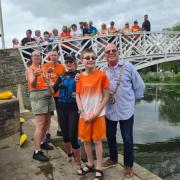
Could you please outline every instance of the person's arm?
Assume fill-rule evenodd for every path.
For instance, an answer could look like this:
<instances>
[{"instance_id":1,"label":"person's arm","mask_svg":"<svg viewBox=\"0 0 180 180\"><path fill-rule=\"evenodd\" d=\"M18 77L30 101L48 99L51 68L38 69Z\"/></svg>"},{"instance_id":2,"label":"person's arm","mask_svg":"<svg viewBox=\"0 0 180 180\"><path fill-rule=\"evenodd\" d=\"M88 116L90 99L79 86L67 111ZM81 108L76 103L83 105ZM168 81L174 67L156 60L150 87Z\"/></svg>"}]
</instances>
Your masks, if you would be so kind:
<instances>
[{"instance_id":1,"label":"person's arm","mask_svg":"<svg viewBox=\"0 0 180 180\"><path fill-rule=\"evenodd\" d=\"M37 85L37 80L38 76L43 72L39 69L35 71L34 72L31 68L27 68L26 72L26 76L27 80L32 86L34 89Z\"/></svg>"},{"instance_id":2,"label":"person's arm","mask_svg":"<svg viewBox=\"0 0 180 180\"><path fill-rule=\"evenodd\" d=\"M60 75L57 80L53 86L53 90L55 94L60 88L60 84L62 83L62 79Z\"/></svg>"},{"instance_id":3,"label":"person's arm","mask_svg":"<svg viewBox=\"0 0 180 180\"><path fill-rule=\"evenodd\" d=\"M42 77L44 78L44 82L45 81L48 88L49 93L52 97L54 95L54 91L52 86L52 82L49 76L44 77L46 76Z\"/></svg>"},{"instance_id":4,"label":"person's arm","mask_svg":"<svg viewBox=\"0 0 180 180\"><path fill-rule=\"evenodd\" d=\"M134 92L135 96L135 100L138 101L144 97L144 93L145 87L144 81L142 79L140 75L133 65L131 63L132 73L131 75L132 79L132 85Z\"/></svg>"},{"instance_id":5,"label":"person's arm","mask_svg":"<svg viewBox=\"0 0 180 180\"><path fill-rule=\"evenodd\" d=\"M98 115L99 117L99 115L104 108L107 103L109 99L109 89L104 89L103 92L103 98L99 106L96 111L93 115L91 119L93 119L97 117Z\"/></svg>"},{"instance_id":6,"label":"person's arm","mask_svg":"<svg viewBox=\"0 0 180 180\"><path fill-rule=\"evenodd\" d=\"M84 111L83 106L81 101L80 94L76 92L76 101L79 111L83 111L82 112Z\"/></svg>"}]
</instances>

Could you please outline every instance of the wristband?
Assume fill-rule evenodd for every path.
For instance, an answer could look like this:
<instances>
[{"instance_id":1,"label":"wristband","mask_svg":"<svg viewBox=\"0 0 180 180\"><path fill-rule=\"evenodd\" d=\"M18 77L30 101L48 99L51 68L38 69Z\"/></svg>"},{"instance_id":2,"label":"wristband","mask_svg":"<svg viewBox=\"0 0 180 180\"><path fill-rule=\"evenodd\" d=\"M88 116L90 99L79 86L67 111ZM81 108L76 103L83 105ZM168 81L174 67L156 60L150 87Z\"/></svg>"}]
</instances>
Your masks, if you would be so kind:
<instances>
[{"instance_id":1,"label":"wristband","mask_svg":"<svg viewBox=\"0 0 180 180\"><path fill-rule=\"evenodd\" d=\"M84 109L79 109L78 112L80 114L84 112Z\"/></svg>"}]
</instances>

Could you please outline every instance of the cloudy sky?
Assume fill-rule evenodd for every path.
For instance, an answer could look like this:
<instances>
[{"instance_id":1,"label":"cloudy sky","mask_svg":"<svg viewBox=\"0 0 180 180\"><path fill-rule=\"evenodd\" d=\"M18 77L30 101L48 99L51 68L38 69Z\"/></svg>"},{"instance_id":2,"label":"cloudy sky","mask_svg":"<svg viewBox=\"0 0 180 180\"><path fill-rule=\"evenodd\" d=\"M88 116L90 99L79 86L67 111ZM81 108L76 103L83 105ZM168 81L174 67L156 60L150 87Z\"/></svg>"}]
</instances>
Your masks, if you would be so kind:
<instances>
[{"instance_id":1,"label":"cloudy sky","mask_svg":"<svg viewBox=\"0 0 180 180\"><path fill-rule=\"evenodd\" d=\"M12 38L16 37L21 40L25 35L25 31L30 28L34 31L36 29L40 29L42 32L46 30L51 31L55 27L61 31L62 25L69 25L83 21L93 20L95 26L98 28L103 21L108 24L113 19L116 23L116 27L119 28L125 23L123 22L129 21L131 25L136 18L141 26L142 25L143 19L144 14L148 14L152 26L152 30L156 31L160 31L166 27L170 27L179 22L180 22L180 0L159 0L161 1L153 0L87 0L22 0L1 0L2 4L2 10L3 16L5 37L6 47L12 47Z\"/></svg>"}]
</instances>

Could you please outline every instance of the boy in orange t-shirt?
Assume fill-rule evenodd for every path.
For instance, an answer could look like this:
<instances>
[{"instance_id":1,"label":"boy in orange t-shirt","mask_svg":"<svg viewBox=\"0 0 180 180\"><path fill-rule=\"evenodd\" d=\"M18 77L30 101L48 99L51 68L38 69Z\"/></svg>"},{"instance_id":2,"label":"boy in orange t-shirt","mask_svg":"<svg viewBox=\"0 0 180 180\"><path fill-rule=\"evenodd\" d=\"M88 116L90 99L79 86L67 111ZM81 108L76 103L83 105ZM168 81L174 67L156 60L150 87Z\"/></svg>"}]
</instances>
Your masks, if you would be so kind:
<instances>
[{"instance_id":1,"label":"boy in orange t-shirt","mask_svg":"<svg viewBox=\"0 0 180 180\"><path fill-rule=\"evenodd\" d=\"M76 86L76 99L80 115L78 131L78 136L84 143L86 153L88 161L87 165L78 171L78 175L83 175L89 172L95 171L95 178L103 177L102 166L102 157L103 153L102 140L106 138L106 128L104 114L105 116L105 110L104 108L108 100L109 96L109 82L105 73L95 69L96 63L96 57L94 51L90 49L85 49L81 55L81 61L85 68L84 72L80 74L79 79ZM92 144L91 141L94 141L97 158L96 171L94 168Z\"/></svg>"}]
</instances>

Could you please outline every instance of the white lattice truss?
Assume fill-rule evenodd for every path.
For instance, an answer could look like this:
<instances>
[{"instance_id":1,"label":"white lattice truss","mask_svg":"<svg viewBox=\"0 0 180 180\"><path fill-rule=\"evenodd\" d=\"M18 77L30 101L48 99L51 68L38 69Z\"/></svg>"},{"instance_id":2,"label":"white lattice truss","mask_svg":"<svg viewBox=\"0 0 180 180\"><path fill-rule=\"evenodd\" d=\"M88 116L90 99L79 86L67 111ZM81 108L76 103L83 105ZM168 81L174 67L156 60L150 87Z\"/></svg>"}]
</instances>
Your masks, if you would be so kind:
<instances>
[{"instance_id":1,"label":"white lattice truss","mask_svg":"<svg viewBox=\"0 0 180 180\"><path fill-rule=\"evenodd\" d=\"M64 60L64 55L69 53L73 53L77 59L78 69L83 68L80 61L80 55L83 49L87 47L91 48L96 52L97 56L97 66L100 67L104 66L106 64L106 60L104 59L103 54L104 49L109 42L115 43L118 47L120 57L132 62L136 67L137 69L141 69L153 65L171 61L180 60L180 32L139 32L137 33L119 34L100 36L93 36L81 37L74 39L69 39L62 41L58 41L50 43L46 46L40 46L36 45L32 46L25 46L19 48L20 53L25 66L27 66L31 52L34 50L41 52L42 56L42 64L47 56L48 49L51 48L57 49L60 56L60 60L63 64Z\"/></svg>"}]
</instances>

